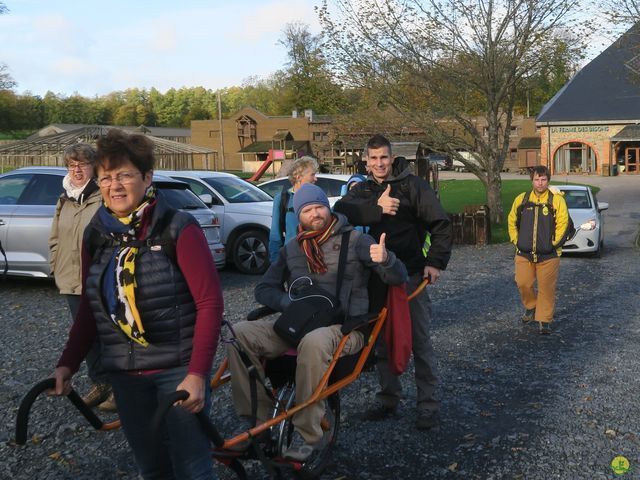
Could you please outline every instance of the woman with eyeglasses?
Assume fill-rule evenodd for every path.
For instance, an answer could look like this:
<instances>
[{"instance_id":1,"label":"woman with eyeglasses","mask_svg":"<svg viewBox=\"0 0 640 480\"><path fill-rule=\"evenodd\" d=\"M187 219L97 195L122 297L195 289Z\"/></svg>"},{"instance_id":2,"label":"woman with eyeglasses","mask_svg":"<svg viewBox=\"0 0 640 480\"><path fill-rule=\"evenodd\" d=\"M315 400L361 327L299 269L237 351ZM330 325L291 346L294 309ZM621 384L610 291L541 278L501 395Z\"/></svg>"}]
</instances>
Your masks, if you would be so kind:
<instances>
[{"instance_id":1,"label":"woman with eyeglasses","mask_svg":"<svg viewBox=\"0 0 640 480\"><path fill-rule=\"evenodd\" d=\"M215 479L208 440L193 413L210 409L209 376L222 321L223 303L220 283L213 259L200 226L190 214L172 209L152 185L154 163L153 145L147 137L113 129L97 141L97 180L104 204L98 211L86 230L83 245L83 291L79 311L54 374L56 380L55 395L67 394L71 387L70 382L94 338L99 340L102 366L109 374L123 429L143 479ZM186 390L190 395L167 415L161 441L151 437L150 424L159 400L177 390Z\"/></svg>"},{"instance_id":2,"label":"woman with eyeglasses","mask_svg":"<svg viewBox=\"0 0 640 480\"><path fill-rule=\"evenodd\" d=\"M93 180L95 176L96 153L94 147L85 143L77 143L66 148L63 155L67 173L63 179L63 191L57 203L52 225L49 243L50 257L50 268L59 292L66 297L73 320L77 314L82 290L81 275L81 249L84 230L100 206L102 198L97 185ZM99 409L109 411L115 410L111 389L105 375L100 371L99 358L99 350L96 344L88 353L86 359L88 375L93 384L83 399L91 407L98 405Z\"/></svg>"}]
</instances>

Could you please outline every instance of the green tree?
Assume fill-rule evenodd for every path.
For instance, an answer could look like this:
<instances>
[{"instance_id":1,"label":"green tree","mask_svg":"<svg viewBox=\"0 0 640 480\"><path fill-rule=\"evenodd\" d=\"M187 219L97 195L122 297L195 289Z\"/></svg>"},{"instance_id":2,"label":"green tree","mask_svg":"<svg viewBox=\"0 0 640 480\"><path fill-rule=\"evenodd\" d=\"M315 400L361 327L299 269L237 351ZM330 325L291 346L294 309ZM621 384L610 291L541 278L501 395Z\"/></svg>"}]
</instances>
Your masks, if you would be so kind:
<instances>
[{"instance_id":1,"label":"green tree","mask_svg":"<svg viewBox=\"0 0 640 480\"><path fill-rule=\"evenodd\" d=\"M308 108L321 113L339 113L345 107L345 101L341 87L334 82L323 53L323 48L321 37L311 33L307 24L299 22L286 24L279 43L286 48L288 59L285 70L277 74L282 92L278 97L278 110L286 114L294 109L304 110Z\"/></svg>"},{"instance_id":2,"label":"green tree","mask_svg":"<svg viewBox=\"0 0 640 480\"><path fill-rule=\"evenodd\" d=\"M364 0L357 2L345 0L325 0L319 11L319 16L331 48L327 53L335 73L345 85L366 88L377 95L384 110L402 116L407 124L424 131L435 148L453 154L459 150L476 150L480 156L480 165L466 165L484 184L492 220L502 224L504 217L501 196L501 173L509 148L509 137L514 109L522 92L527 78L537 71L544 54L553 48L559 32L571 29L577 33L581 26L570 14L581 6L578 0L387 0ZM565 39L571 42L578 38L586 39L586 34ZM579 43L571 43L570 48L582 48Z\"/></svg>"}]
</instances>

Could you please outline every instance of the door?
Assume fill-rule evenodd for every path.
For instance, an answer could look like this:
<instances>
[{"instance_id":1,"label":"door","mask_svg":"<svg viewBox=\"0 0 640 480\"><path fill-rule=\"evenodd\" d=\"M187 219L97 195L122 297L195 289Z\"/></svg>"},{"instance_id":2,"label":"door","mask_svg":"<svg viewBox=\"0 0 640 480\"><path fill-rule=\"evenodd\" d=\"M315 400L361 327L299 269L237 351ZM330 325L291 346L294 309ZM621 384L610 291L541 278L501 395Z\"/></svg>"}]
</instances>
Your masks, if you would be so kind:
<instances>
[{"instance_id":1,"label":"door","mask_svg":"<svg viewBox=\"0 0 640 480\"><path fill-rule=\"evenodd\" d=\"M634 174L640 173L640 148L625 148L625 173Z\"/></svg>"}]
</instances>

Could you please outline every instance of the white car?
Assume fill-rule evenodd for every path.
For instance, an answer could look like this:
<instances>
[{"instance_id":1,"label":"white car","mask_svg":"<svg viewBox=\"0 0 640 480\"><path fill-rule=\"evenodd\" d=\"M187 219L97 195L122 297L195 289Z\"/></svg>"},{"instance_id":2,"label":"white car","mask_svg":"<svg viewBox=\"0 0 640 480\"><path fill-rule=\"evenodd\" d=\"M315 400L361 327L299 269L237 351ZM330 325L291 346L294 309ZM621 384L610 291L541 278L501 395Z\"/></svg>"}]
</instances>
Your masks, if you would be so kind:
<instances>
[{"instance_id":1,"label":"white car","mask_svg":"<svg viewBox=\"0 0 640 480\"><path fill-rule=\"evenodd\" d=\"M591 253L595 256L600 256L604 243L604 216L602 212L610 207L607 202L599 202L590 187L581 185L553 185L551 189L557 189L563 192L568 209L576 230L575 236L563 245L563 252Z\"/></svg>"},{"instance_id":2,"label":"white car","mask_svg":"<svg viewBox=\"0 0 640 480\"><path fill-rule=\"evenodd\" d=\"M221 223L221 238L227 253L227 261L232 261L240 272L250 274L262 274L269 267L268 240L271 223L273 201L271 197L252 184L232 174L212 171L163 171L157 172L184 182L215 212Z\"/></svg>"},{"instance_id":3,"label":"white car","mask_svg":"<svg viewBox=\"0 0 640 480\"><path fill-rule=\"evenodd\" d=\"M326 174L318 173L316 176L316 185L322 189L328 196L331 207L342 197L342 188L347 182L351 175L341 174ZM267 193L272 197L281 192L283 188L290 188L291 184L286 176L278 179L271 180L258 184L257 187Z\"/></svg>"}]
</instances>

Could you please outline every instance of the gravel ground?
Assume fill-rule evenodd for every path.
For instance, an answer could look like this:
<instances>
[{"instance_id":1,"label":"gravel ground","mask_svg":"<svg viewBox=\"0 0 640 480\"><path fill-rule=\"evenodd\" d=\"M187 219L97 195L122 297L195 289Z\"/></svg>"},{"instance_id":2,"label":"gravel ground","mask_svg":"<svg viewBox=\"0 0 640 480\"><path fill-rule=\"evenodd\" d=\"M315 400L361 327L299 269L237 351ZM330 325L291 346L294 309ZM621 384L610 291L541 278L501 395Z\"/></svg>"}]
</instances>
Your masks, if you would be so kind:
<instances>
[{"instance_id":1,"label":"gravel ground","mask_svg":"<svg viewBox=\"0 0 640 480\"><path fill-rule=\"evenodd\" d=\"M375 373L365 373L342 393L342 423L333 463L322 477L328 479L605 479L614 477L609 465L616 455L626 455L634 469L623 478L640 478L640 417L637 400L637 380L640 373L640 358L636 352L640 339L640 296L637 288L640 271L638 251L632 248L609 248L601 259L574 256L562 258L554 334L540 337L533 327L523 326L519 320L521 309L513 279L512 247L506 245L483 247L456 247L448 270L437 285L429 288L434 308L433 337L442 380L439 392L442 403L439 427L425 433L413 428L415 391L410 374L405 374L406 400L401 406L399 418L376 423L360 421L359 413L371 403L377 385ZM121 431L95 432L64 399L39 398L32 410L27 446L14 445L15 415L22 396L37 381L49 375L63 345L69 324L67 307L51 282L10 280L0 282L0 319L4 328L0 353L1 382L0 387L0 479L135 479L135 468ZM257 280L229 270L221 272L224 288L227 320L239 321L255 306L251 292ZM227 389L216 397L212 418L223 423L230 409ZM81 393L87 390L87 379L83 369L74 382ZM249 478L265 478L263 470L251 465ZM233 477L219 468L222 478Z\"/></svg>"}]
</instances>

